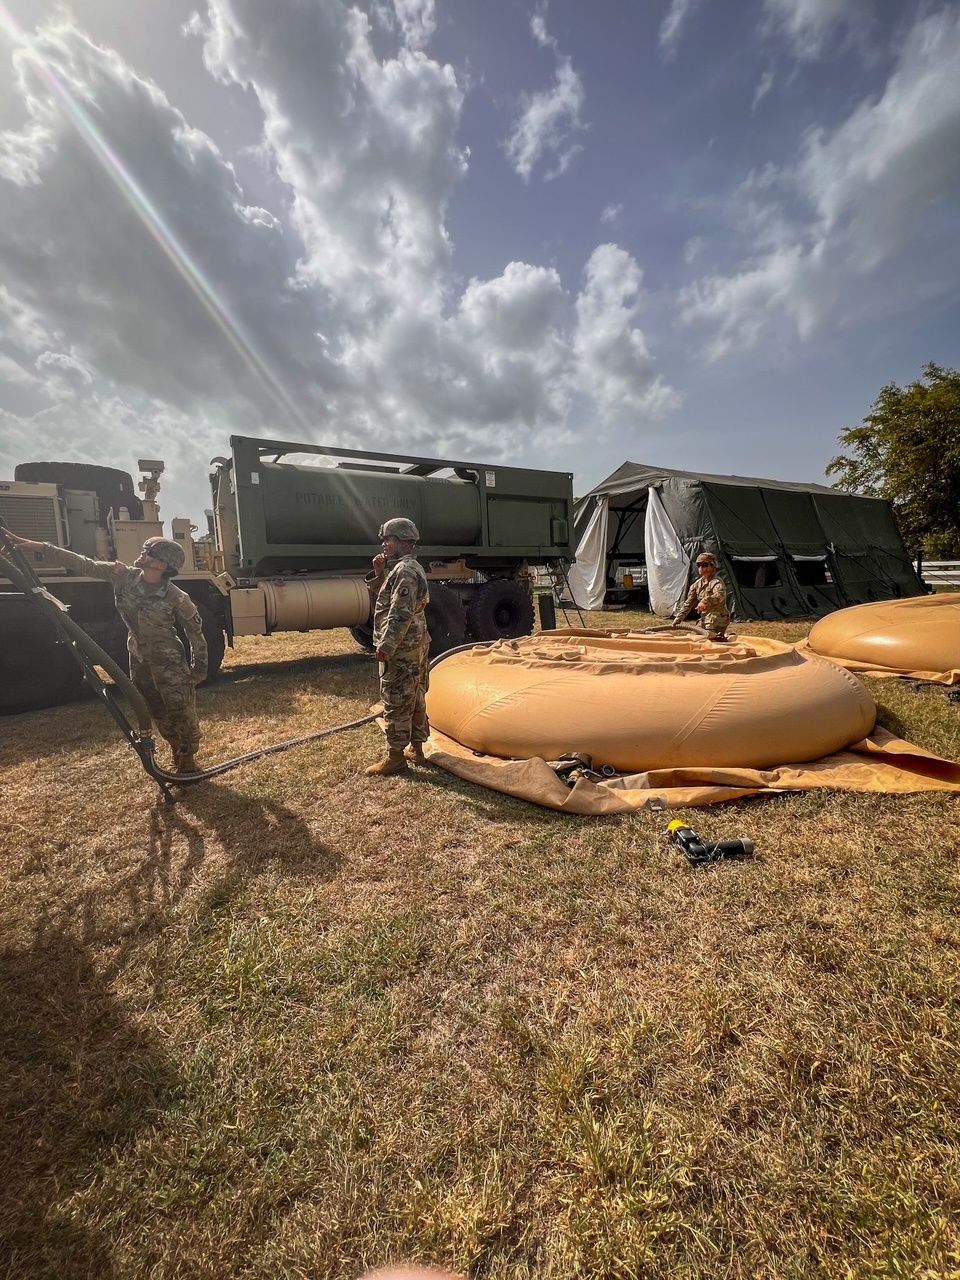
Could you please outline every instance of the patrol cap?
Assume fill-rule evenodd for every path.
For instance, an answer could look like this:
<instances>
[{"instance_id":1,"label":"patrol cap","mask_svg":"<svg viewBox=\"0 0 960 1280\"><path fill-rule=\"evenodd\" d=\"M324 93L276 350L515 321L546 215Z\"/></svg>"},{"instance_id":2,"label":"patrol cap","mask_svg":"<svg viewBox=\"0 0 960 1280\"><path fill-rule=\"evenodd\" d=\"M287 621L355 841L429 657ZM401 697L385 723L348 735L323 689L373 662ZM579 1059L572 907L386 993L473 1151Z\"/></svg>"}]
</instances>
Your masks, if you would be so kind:
<instances>
[{"instance_id":1,"label":"patrol cap","mask_svg":"<svg viewBox=\"0 0 960 1280\"><path fill-rule=\"evenodd\" d=\"M388 519L381 527L378 536L382 539L388 537L392 537L402 541L409 541L418 542L420 537L419 531L414 523L410 519L399 517Z\"/></svg>"},{"instance_id":2,"label":"patrol cap","mask_svg":"<svg viewBox=\"0 0 960 1280\"><path fill-rule=\"evenodd\" d=\"M711 565L716 566L717 563L716 558L713 553L703 552L697 558L696 563L698 566L703 565Z\"/></svg>"},{"instance_id":3,"label":"patrol cap","mask_svg":"<svg viewBox=\"0 0 960 1280\"><path fill-rule=\"evenodd\" d=\"M185 559L185 553L182 547L176 542L159 537L146 540L144 544L144 549L151 557L164 563L168 569L177 572L183 566Z\"/></svg>"}]
</instances>

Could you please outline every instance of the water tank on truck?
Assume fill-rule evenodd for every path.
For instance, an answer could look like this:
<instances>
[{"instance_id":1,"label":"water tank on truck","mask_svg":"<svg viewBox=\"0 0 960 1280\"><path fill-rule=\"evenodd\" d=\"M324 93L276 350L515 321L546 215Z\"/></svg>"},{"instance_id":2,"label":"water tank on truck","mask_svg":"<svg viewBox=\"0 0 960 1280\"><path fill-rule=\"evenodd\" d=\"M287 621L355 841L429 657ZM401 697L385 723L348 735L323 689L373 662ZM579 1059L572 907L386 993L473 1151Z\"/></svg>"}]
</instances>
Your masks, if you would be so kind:
<instances>
[{"instance_id":1,"label":"water tank on truck","mask_svg":"<svg viewBox=\"0 0 960 1280\"><path fill-rule=\"evenodd\" d=\"M350 595L344 584L362 579L379 549L378 528L391 516L412 518L422 534L417 554L429 577L431 601L427 619L435 653L470 639L513 638L533 630L534 612L528 574L531 567L569 562L572 494L571 474L394 454L390 455L233 436L231 459L221 459L212 478L217 541L224 557L222 567L248 589L256 583L263 585L266 631L349 625L360 642L370 646L372 601L361 593ZM302 584L296 592L287 589L292 577Z\"/></svg>"}]
</instances>

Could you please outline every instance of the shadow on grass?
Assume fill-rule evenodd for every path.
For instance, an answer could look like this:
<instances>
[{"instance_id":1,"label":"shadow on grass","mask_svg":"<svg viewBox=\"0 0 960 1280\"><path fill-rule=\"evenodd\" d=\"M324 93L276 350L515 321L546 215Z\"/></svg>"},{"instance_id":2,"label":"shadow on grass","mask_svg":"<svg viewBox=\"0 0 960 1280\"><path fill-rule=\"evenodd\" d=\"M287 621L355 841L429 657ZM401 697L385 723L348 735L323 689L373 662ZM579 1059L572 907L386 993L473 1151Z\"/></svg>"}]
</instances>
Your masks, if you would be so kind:
<instances>
[{"instance_id":1,"label":"shadow on grass","mask_svg":"<svg viewBox=\"0 0 960 1280\"><path fill-rule=\"evenodd\" d=\"M211 685L215 687L234 684L255 676L283 676L303 674L320 675L326 672L344 669L354 671L366 668L376 675L376 665L371 654L359 651L355 654L319 655L302 658L264 662L238 663L222 669Z\"/></svg>"},{"instance_id":2,"label":"shadow on grass","mask_svg":"<svg viewBox=\"0 0 960 1280\"><path fill-rule=\"evenodd\" d=\"M0 1275L34 1280L70 1277L116 1277L109 1237L79 1223L66 1201L91 1180L89 1172L138 1135L162 1107L176 1080L168 1061L145 1035L133 1025L96 970L84 946L56 930L42 932L29 949L0 949L0 1150L3 1154L3 1177L0 1181Z\"/></svg>"},{"instance_id":3,"label":"shadow on grass","mask_svg":"<svg viewBox=\"0 0 960 1280\"><path fill-rule=\"evenodd\" d=\"M213 781L186 788L172 807L158 801L151 812L151 839L146 857L127 882L131 893L131 916L138 921L137 934L160 930L187 892L206 858L206 846L211 832L222 850L223 868L208 884L193 911L198 917L228 903L245 884L272 862L288 874L308 874L312 880L331 880L340 868L340 852L316 839L302 817L282 804L246 795Z\"/></svg>"},{"instance_id":4,"label":"shadow on grass","mask_svg":"<svg viewBox=\"0 0 960 1280\"><path fill-rule=\"evenodd\" d=\"M271 863L290 876L305 875L313 881L333 879L341 864L340 852L316 839L303 817L282 805L247 795L212 781L185 788L173 807L158 799L146 815L149 826L143 854L129 870L81 891L59 908L48 926L80 938L81 944L107 950L111 961L102 969L107 980L115 978L136 951L161 937L172 920L213 851L217 866L190 909L193 918L200 919L228 902Z\"/></svg>"}]
</instances>

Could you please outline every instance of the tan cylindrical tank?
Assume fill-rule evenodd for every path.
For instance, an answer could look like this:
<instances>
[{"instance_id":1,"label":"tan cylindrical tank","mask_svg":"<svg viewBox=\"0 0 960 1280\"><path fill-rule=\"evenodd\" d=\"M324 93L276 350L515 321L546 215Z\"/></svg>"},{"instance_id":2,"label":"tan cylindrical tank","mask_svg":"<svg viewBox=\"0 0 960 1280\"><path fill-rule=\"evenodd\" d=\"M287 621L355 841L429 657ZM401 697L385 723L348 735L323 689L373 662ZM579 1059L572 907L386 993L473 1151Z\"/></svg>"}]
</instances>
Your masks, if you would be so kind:
<instances>
[{"instance_id":1,"label":"tan cylindrical tank","mask_svg":"<svg viewBox=\"0 0 960 1280\"><path fill-rule=\"evenodd\" d=\"M261 581L260 586L266 598L266 622L269 630L286 631L304 631L361 625L369 620L371 609L371 596L366 584L361 578L312 579L297 578L283 581Z\"/></svg>"}]
</instances>

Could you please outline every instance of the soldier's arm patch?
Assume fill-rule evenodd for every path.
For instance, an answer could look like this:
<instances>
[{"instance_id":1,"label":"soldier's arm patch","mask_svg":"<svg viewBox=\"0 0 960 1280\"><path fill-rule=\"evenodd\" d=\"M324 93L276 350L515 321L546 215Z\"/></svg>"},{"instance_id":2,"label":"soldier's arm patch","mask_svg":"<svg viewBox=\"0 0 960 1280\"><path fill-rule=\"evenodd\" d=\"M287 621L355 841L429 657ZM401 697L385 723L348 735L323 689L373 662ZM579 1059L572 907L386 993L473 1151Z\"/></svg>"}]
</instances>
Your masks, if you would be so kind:
<instances>
[{"instance_id":1,"label":"soldier's arm patch","mask_svg":"<svg viewBox=\"0 0 960 1280\"><path fill-rule=\"evenodd\" d=\"M403 598L409 596L409 587L405 585L398 588L397 595L399 598Z\"/></svg>"}]
</instances>

